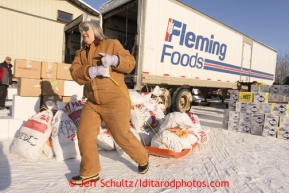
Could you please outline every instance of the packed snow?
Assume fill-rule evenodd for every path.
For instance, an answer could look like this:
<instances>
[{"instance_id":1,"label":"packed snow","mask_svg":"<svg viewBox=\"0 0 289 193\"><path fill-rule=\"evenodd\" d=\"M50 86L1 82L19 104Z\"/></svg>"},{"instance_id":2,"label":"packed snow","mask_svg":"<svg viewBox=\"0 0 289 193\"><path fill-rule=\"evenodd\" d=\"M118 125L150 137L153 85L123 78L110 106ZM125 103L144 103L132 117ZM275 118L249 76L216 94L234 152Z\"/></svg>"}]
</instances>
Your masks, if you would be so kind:
<instances>
[{"instance_id":1,"label":"packed snow","mask_svg":"<svg viewBox=\"0 0 289 193\"><path fill-rule=\"evenodd\" d=\"M94 183L86 184L82 187L69 185L69 181L72 176L78 175L80 159L70 159L63 161L58 161L54 158L49 159L43 155L39 161L32 163L21 160L17 157L9 152L9 148L12 142L11 138L0 139L0 191L13 193L22 192L94 192L98 191L105 192L189 192L212 192L216 193L223 192L287 192L289 189L289 169L288 165L289 149L289 141L285 140L242 133L234 131L229 131L222 126L222 122L225 105L220 103L209 106L193 106L192 111L199 117L202 129L208 133L209 139L208 144L199 144L187 155L178 159L150 156L150 167L148 172L143 175L139 174L137 170L137 165L129 158L125 156L121 156L115 151L99 151L102 170L100 174L100 181Z\"/></svg>"}]
</instances>

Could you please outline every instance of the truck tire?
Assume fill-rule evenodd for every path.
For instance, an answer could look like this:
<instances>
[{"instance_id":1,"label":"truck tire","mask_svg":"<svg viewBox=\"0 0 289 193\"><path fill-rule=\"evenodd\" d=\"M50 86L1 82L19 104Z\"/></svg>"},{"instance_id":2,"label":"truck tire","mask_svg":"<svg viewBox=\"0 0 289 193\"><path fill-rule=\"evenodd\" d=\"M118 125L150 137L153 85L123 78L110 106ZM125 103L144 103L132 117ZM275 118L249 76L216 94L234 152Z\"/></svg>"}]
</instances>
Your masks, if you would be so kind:
<instances>
[{"instance_id":1,"label":"truck tire","mask_svg":"<svg viewBox=\"0 0 289 193\"><path fill-rule=\"evenodd\" d=\"M162 104L163 103L165 107L164 112L164 114L168 114L170 112L171 108L171 104L172 98L171 100L171 95L170 91L164 88L160 88L162 92L163 93L159 96L162 100Z\"/></svg>"},{"instance_id":2,"label":"truck tire","mask_svg":"<svg viewBox=\"0 0 289 193\"><path fill-rule=\"evenodd\" d=\"M172 109L173 111L182 112L186 112L190 111L191 108L192 96L191 92L187 89L183 88L179 87L181 88L177 88L173 93L172 98Z\"/></svg>"}]
</instances>

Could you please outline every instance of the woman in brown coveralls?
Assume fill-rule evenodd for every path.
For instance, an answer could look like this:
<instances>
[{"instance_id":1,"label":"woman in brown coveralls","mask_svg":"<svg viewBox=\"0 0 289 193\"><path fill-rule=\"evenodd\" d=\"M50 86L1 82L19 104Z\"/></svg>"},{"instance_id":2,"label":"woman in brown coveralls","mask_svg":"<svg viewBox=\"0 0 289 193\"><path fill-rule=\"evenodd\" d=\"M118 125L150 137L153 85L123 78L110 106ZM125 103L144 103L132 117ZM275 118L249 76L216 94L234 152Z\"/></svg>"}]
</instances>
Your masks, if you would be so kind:
<instances>
[{"instance_id":1,"label":"woman in brown coveralls","mask_svg":"<svg viewBox=\"0 0 289 193\"><path fill-rule=\"evenodd\" d=\"M81 155L81 159L79 175L72 178L70 182L79 185L87 181L99 179L99 173L101 169L99 159L97 144L97 136L100 131L100 126L103 120L116 143L138 164L139 173L143 174L147 172L148 168L148 153L141 143L133 134L130 130L130 118L131 100L125 95L128 94L126 85L124 81L124 73L130 73L134 68L136 63L134 57L126 50L123 47L118 40L108 39L103 33L101 28L96 22L86 21L80 24L79 27L85 46L76 52L76 55L70 69L71 75L74 81L81 85L85 85L85 95L88 99L83 108L81 113L80 120L77 131L78 143ZM123 88L124 92L108 77L107 72L108 68L110 76Z\"/></svg>"}]
</instances>

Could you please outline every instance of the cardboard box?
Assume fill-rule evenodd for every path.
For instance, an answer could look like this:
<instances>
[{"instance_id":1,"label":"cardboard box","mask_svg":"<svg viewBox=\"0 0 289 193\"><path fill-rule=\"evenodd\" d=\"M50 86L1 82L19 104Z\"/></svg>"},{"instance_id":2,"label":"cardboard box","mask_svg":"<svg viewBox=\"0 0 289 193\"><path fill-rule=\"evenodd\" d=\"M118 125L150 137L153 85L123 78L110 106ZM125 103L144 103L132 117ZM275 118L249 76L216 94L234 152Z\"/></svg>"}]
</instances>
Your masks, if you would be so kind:
<instances>
[{"instance_id":1,"label":"cardboard box","mask_svg":"<svg viewBox=\"0 0 289 193\"><path fill-rule=\"evenodd\" d=\"M253 93L253 102L263 103L267 103L268 101L268 93L264 93L258 92L260 93Z\"/></svg>"},{"instance_id":2,"label":"cardboard box","mask_svg":"<svg viewBox=\"0 0 289 193\"><path fill-rule=\"evenodd\" d=\"M259 103L253 102L248 102L247 104L247 108L246 112L249 113L253 113L254 114L259 112Z\"/></svg>"},{"instance_id":3,"label":"cardboard box","mask_svg":"<svg viewBox=\"0 0 289 193\"><path fill-rule=\"evenodd\" d=\"M269 93L268 98L269 101L276 101L281 102L286 101L286 95L280 94Z\"/></svg>"},{"instance_id":4,"label":"cardboard box","mask_svg":"<svg viewBox=\"0 0 289 193\"><path fill-rule=\"evenodd\" d=\"M231 98L228 102L228 109L231 111L235 111L236 109L236 101L235 100L231 100Z\"/></svg>"},{"instance_id":5,"label":"cardboard box","mask_svg":"<svg viewBox=\"0 0 289 193\"><path fill-rule=\"evenodd\" d=\"M271 85L269 91L269 93L281 94L281 92L280 85Z\"/></svg>"},{"instance_id":6,"label":"cardboard box","mask_svg":"<svg viewBox=\"0 0 289 193\"><path fill-rule=\"evenodd\" d=\"M41 78L48 79L56 79L57 69L57 63L45 62L43 61L41 64Z\"/></svg>"},{"instance_id":7,"label":"cardboard box","mask_svg":"<svg viewBox=\"0 0 289 193\"><path fill-rule=\"evenodd\" d=\"M252 102L253 98L252 100L253 95L252 92L239 92L239 100L237 101L242 102Z\"/></svg>"},{"instance_id":8,"label":"cardboard box","mask_svg":"<svg viewBox=\"0 0 289 193\"><path fill-rule=\"evenodd\" d=\"M63 96L62 98L62 102L70 102L71 96Z\"/></svg>"},{"instance_id":9,"label":"cardboard box","mask_svg":"<svg viewBox=\"0 0 289 193\"><path fill-rule=\"evenodd\" d=\"M42 80L40 79L21 78L20 78L18 78L18 85L17 94L20 96L28 96L32 97L35 96L39 97L41 94L41 84Z\"/></svg>"},{"instance_id":10,"label":"cardboard box","mask_svg":"<svg viewBox=\"0 0 289 193\"><path fill-rule=\"evenodd\" d=\"M274 105L273 103L260 103L259 106L259 113L268 114L272 114Z\"/></svg>"},{"instance_id":11,"label":"cardboard box","mask_svg":"<svg viewBox=\"0 0 289 193\"><path fill-rule=\"evenodd\" d=\"M289 128L281 127L277 129L277 138L280 139L289 140Z\"/></svg>"},{"instance_id":12,"label":"cardboard box","mask_svg":"<svg viewBox=\"0 0 289 193\"><path fill-rule=\"evenodd\" d=\"M251 85L251 92L260 92L260 85Z\"/></svg>"},{"instance_id":13,"label":"cardboard box","mask_svg":"<svg viewBox=\"0 0 289 193\"><path fill-rule=\"evenodd\" d=\"M59 96L63 96L64 94L64 80L48 79L43 79L42 84L42 95L51 96L57 95Z\"/></svg>"},{"instance_id":14,"label":"cardboard box","mask_svg":"<svg viewBox=\"0 0 289 193\"><path fill-rule=\"evenodd\" d=\"M251 114L249 113L244 112L240 112L240 117L239 122L241 123L248 124L246 125L251 124Z\"/></svg>"},{"instance_id":15,"label":"cardboard box","mask_svg":"<svg viewBox=\"0 0 289 193\"><path fill-rule=\"evenodd\" d=\"M84 101L84 99L80 96L72 95L74 96L62 96L62 101L65 102L70 102L70 100L74 97L73 101L78 100Z\"/></svg>"},{"instance_id":16,"label":"cardboard box","mask_svg":"<svg viewBox=\"0 0 289 193\"><path fill-rule=\"evenodd\" d=\"M236 109L234 109L238 112L246 112L247 104L247 102L236 102Z\"/></svg>"},{"instance_id":17,"label":"cardboard box","mask_svg":"<svg viewBox=\"0 0 289 193\"><path fill-rule=\"evenodd\" d=\"M266 113L265 118L264 126L277 127L278 127L279 123L279 117L280 116L271 114L267 114Z\"/></svg>"},{"instance_id":18,"label":"cardboard box","mask_svg":"<svg viewBox=\"0 0 289 193\"><path fill-rule=\"evenodd\" d=\"M234 91L230 93L230 100L233 100L237 101L239 97L239 91Z\"/></svg>"},{"instance_id":19,"label":"cardboard box","mask_svg":"<svg viewBox=\"0 0 289 193\"><path fill-rule=\"evenodd\" d=\"M280 118L280 122L279 120L280 126L280 127L284 127L285 123L287 125L289 125L289 116L287 116L281 115L283 116L279 116Z\"/></svg>"},{"instance_id":20,"label":"cardboard box","mask_svg":"<svg viewBox=\"0 0 289 193\"><path fill-rule=\"evenodd\" d=\"M238 132L246 133L250 133L251 131L251 127L252 125L251 124L247 124L242 122L240 122L238 128Z\"/></svg>"},{"instance_id":21,"label":"cardboard box","mask_svg":"<svg viewBox=\"0 0 289 193\"><path fill-rule=\"evenodd\" d=\"M276 127L264 126L263 129L262 136L269 137L277 138L276 137L277 128Z\"/></svg>"},{"instance_id":22,"label":"cardboard box","mask_svg":"<svg viewBox=\"0 0 289 193\"><path fill-rule=\"evenodd\" d=\"M260 92L262 92L269 93L270 85L260 85L259 93Z\"/></svg>"},{"instance_id":23,"label":"cardboard box","mask_svg":"<svg viewBox=\"0 0 289 193\"><path fill-rule=\"evenodd\" d=\"M63 80L73 80L70 73L69 69L71 66L71 64L62 63L58 63L57 66L57 72L56 79Z\"/></svg>"},{"instance_id":24,"label":"cardboard box","mask_svg":"<svg viewBox=\"0 0 289 193\"><path fill-rule=\"evenodd\" d=\"M262 136L263 130L263 126L253 125L251 125L251 134L256 135L258 135Z\"/></svg>"},{"instance_id":25,"label":"cardboard box","mask_svg":"<svg viewBox=\"0 0 289 193\"><path fill-rule=\"evenodd\" d=\"M289 93L289 85L280 85L280 91L281 89L280 93L284 95L287 95L288 97Z\"/></svg>"},{"instance_id":26,"label":"cardboard box","mask_svg":"<svg viewBox=\"0 0 289 193\"><path fill-rule=\"evenodd\" d=\"M251 124L255 126L263 126L264 124L265 118L265 114L259 114L255 113L257 114L251 114Z\"/></svg>"},{"instance_id":27,"label":"cardboard box","mask_svg":"<svg viewBox=\"0 0 289 193\"><path fill-rule=\"evenodd\" d=\"M233 111L229 111L229 121L239 121L239 112Z\"/></svg>"},{"instance_id":28,"label":"cardboard box","mask_svg":"<svg viewBox=\"0 0 289 193\"><path fill-rule=\"evenodd\" d=\"M283 115L288 115L289 113L289 105L285 104L274 104L273 111L273 113L271 114L276 115L280 115L278 116Z\"/></svg>"},{"instance_id":29,"label":"cardboard box","mask_svg":"<svg viewBox=\"0 0 289 193\"><path fill-rule=\"evenodd\" d=\"M233 131L238 131L239 122L237 121L228 121L228 130Z\"/></svg>"},{"instance_id":30,"label":"cardboard box","mask_svg":"<svg viewBox=\"0 0 289 193\"><path fill-rule=\"evenodd\" d=\"M14 77L27 78L29 78L40 79L41 67L41 62L28 60L20 59L15 59L14 66Z\"/></svg>"}]
</instances>

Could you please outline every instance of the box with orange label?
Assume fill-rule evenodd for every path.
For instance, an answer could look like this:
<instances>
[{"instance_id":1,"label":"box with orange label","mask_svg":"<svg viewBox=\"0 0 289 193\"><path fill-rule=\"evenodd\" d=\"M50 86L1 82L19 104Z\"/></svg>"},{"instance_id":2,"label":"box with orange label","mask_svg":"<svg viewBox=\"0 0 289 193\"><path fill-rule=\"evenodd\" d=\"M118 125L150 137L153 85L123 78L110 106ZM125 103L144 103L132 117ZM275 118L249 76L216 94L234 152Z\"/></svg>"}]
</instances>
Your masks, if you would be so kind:
<instances>
[{"instance_id":1,"label":"box with orange label","mask_svg":"<svg viewBox=\"0 0 289 193\"><path fill-rule=\"evenodd\" d=\"M22 59L15 59L14 66L14 77L19 78L29 78L40 79L41 66L41 62L28 60Z\"/></svg>"}]
</instances>

